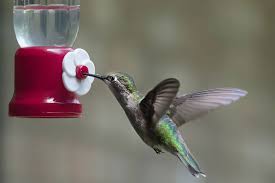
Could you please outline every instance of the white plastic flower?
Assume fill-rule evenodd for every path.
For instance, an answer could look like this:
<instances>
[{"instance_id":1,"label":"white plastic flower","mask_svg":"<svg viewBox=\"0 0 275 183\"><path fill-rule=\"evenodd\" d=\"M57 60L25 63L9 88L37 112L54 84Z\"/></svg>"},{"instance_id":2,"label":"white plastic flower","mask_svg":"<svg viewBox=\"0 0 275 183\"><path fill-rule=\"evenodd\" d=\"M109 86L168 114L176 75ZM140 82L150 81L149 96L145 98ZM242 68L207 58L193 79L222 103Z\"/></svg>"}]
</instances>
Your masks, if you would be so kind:
<instances>
[{"instance_id":1,"label":"white plastic flower","mask_svg":"<svg viewBox=\"0 0 275 183\"><path fill-rule=\"evenodd\" d=\"M65 56L62 63L63 69L62 79L65 87L68 91L73 92L80 96L84 95L88 93L95 78L91 77L87 77L82 73L84 72L92 74L95 74L95 67L93 63L90 59L89 55L85 50L78 48L71 52L68 52Z\"/></svg>"}]
</instances>

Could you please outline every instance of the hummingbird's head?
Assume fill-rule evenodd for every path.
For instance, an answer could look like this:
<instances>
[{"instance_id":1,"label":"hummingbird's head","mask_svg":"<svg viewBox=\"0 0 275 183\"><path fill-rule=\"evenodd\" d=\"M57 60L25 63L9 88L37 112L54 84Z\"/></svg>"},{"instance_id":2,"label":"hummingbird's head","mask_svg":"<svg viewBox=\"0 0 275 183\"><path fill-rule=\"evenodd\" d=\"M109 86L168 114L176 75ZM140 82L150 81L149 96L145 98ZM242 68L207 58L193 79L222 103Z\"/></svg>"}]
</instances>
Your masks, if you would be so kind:
<instances>
[{"instance_id":1,"label":"hummingbird's head","mask_svg":"<svg viewBox=\"0 0 275 183\"><path fill-rule=\"evenodd\" d=\"M125 73L118 72L114 72L106 75L106 79L104 81L112 91L114 93L125 93L130 94L136 91L136 86L132 77L129 75Z\"/></svg>"},{"instance_id":2,"label":"hummingbird's head","mask_svg":"<svg viewBox=\"0 0 275 183\"><path fill-rule=\"evenodd\" d=\"M89 74L89 76L91 76L101 80L105 82L113 93L116 95L119 94L131 94L135 92L136 90L136 86L132 77L129 75L125 73L117 72L113 72L103 76L97 74L93 75L94 74Z\"/></svg>"}]
</instances>

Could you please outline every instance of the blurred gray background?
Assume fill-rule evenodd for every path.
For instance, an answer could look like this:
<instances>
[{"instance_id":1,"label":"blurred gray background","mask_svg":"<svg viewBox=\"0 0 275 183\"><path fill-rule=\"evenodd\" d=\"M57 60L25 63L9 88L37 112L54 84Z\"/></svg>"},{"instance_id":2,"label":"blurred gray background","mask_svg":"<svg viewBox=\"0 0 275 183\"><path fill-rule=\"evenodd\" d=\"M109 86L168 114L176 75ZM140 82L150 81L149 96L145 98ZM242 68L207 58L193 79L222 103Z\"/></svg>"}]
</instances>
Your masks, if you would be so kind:
<instances>
[{"instance_id":1,"label":"blurred gray background","mask_svg":"<svg viewBox=\"0 0 275 183\"><path fill-rule=\"evenodd\" d=\"M8 117L8 104L13 94L14 54L18 47L13 30L12 0L0 0L0 100L2 104L0 109L1 177L0 183L143 183L181 183L186 182L233 183L275 183L275 177L275 132L275 123L273 117L275 107L274 100L275 90L274 63L275 53L275 2L266 0L185 0L155 1L141 0L137 1L121 0L89 0L81 2L81 16L80 31L75 46L86 49L92 56L99 74L119 70L132 74L138 87L144 93L164 78L175 77L181 80L181 93L197 90L218 87L238 87L248 91L249 95L233 105L218 110L181 128L185 140L208 176L206 179L197 179L191 176L183 165L174 157L166 153L157 155L139 139L117 102L103 83L95 81L92 91L82 98L84 113L82 119L20 119Z\"/></svg>"}]
</instances>

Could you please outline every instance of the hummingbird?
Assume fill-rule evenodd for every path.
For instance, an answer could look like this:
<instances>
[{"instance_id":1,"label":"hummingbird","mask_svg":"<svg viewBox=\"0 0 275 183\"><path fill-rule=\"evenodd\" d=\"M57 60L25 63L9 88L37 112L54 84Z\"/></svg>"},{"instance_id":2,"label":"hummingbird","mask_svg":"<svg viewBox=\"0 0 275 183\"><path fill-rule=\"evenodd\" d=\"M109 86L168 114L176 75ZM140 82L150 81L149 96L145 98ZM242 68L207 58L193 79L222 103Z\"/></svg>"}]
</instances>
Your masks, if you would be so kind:
<instances>
[{"instance_id":1,"label":"hummingbird","mask_svg":"<svg viewBox=\"0 0 275 183\"><path fill-rule=\"evenodd\" d=\"M193 176L198 177L202 176L206 177L205 173L200 169L199 165L187 146L178 128L184 124L201 116L218 107L227 105L237 100L241 97L245 96L247 92L243 90L235 88L219 88L200 91L182 95L178 95L178 91L181 83L175 78L169 78L162 81L158 84L145 95L142 95L138 90L132 77L126 73L114 72L106 75L92 74L86 73L84 75L93 77L102 80L109 88L118 101L121 106L124 110L131 124L142 140L158 154L165 151L174 155L183 163Z\"/></svg>"}]
</instances>

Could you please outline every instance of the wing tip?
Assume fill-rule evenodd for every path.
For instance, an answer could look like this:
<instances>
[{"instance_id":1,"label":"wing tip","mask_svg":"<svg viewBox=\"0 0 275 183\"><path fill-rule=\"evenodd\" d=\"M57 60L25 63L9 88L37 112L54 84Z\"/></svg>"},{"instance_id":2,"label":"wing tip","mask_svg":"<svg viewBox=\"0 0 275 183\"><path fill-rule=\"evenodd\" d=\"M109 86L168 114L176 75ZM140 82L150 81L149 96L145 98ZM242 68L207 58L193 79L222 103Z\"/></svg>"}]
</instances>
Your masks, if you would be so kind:
<instances>
[{"instance_id":1,"label":"wing tip","mask_svg":"<svg viewBox=\"0 0 275 183\"><path fill-rule=\"evenodd\" d=\"M234 102L238 101L240 98L244 97L249 93L247 91L240 89L235 89L231 91L237 92L236 93L235 97L232 97L231 101L223 105L228 105L233 103Z\"/></svg>"},{"instance_id":2,"label":"wing tip","mask_svg":"<svg viewBox=\"0 0 275 183\"><path fill-rule=\"evenodd\" d=\"M245 90L243 90L239 89L242 95L240 96L243 97L245 96L249 93Z\"/></svg>"},{"instance_id":3,"label":"wing tip","mask_svg":"<svg viewBox=\"0 0 275 183\"><path fill-rule=\"evenodd\" d=\"M236 93L238 97L236 97L236 99L232 101L236 101L243 97L245 97L248 93L246 90L238 89L239 88L235 89L232 91L236 92Z\"/></svg>"},{"instance_id":4,"label":"wing tip","mask_svg":"<svg viewBox=\"0 0 275 183\"><path fill-rule=\"evenodd\" d=\"M248 93L247 91L242 89L236 88L218 88L215 90L224 90L230 92L230 93L226 95L231 95L232 97L235 96L235 98L232 98L232 101L236 101L240 99L241 97L245 97Z\"/></svg>"},{"instance_id":5,"label":"wing tip","mask_svg":"<svg viewBox=\"0 0 275 183\"><path fill-rule=\"evenodd\" d=\"M240 96L244 96L248 94L249 93L245 90L237 88L217 88L213 90L221 90L233 92L239 95Z\"/></svg>"}]
</instances>

